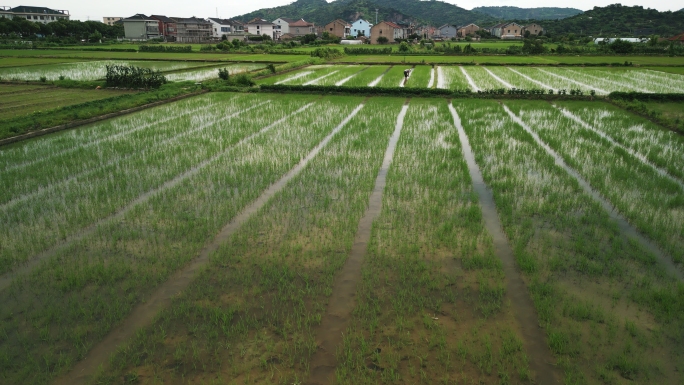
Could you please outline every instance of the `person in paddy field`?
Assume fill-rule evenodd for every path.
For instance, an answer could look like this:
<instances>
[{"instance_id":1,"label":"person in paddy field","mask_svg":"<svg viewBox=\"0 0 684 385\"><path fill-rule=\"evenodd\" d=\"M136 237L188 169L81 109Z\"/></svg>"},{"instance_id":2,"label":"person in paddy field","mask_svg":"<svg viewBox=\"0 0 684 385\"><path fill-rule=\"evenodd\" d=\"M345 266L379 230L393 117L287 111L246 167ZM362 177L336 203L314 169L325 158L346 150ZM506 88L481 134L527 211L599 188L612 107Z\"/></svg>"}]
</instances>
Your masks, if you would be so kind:
<instances>
[{"instance_id":1,"label":"person in paddy field","mask_svg":"<svg viewBox=\"0 0 684 385\"><path fill-rule=\"evenodd\" d=\"M405 71L404 69L404 74L405 78L404 83L405 85L407 81L411 71L410 69L406 69Z\"/></svg>"}]
</instances>

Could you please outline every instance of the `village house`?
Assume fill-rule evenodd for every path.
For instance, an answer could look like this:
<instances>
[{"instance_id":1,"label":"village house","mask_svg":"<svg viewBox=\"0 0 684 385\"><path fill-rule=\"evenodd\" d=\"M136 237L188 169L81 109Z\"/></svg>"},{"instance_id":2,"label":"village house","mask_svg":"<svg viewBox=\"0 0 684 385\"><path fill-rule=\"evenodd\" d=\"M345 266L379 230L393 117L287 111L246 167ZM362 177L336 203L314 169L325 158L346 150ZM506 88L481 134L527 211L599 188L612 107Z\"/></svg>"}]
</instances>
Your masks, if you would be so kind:
<instances>
[{"instance_id":1,"label":"village house","mask_svg":"<svg viewBox=\"0 0 684 385\"><path fill-rule=\"evenodd\" d=\"M143 14L136 14L136 15L123 19L125 39L142 41L159 38L161 36L160 33L158 21Z\"/></svg>"},{"instance_id":2,"label":"village house","mask_svg":"<svg viewBox=\"0 0 684 385\"><path fill-rule=\"evenodd\" d=\"M523 36L525 36L528 31L530 36L537 36L542 34L544 30L539 24L533 23L534 24L530 24L523 27Z\"/></svg>"},{"instance_id":3,"label":"village house","mask_svg":"<svg viewBox=\"0 0 684 385\"><path fill-rule=\"evenodd\" d=\"M171 42L175 42L177 39L177 31L176 24L175 20L165 16L161 15L151 15L150 18L156 20L157 20L159 31L160 37L164 39L164 41Z\"/></svg>"},{"instance_id":4,"label":"village house","mask_svg":"<svg viewBox=\"0 0 684 385\"><path fill-rule=\"evenodd\" d=\"M437 28L435 36L444 39L450 39L456 37L458 32L458 27L454 25L449 24L445 24Z\"/></svg>"},{"instance_id":5,"label":"village house","mask_svg":"<svg viewBox=\"0 0 684 385\"><path fill-rule=\"evenodd\" d=\"M176 41L183 43L200 43L210 41L212 37L212 23L204 19L193 17L187 18L171 17L176 23L177 34L176 35Z\"/></svg>"},{"instance_id":6,"label":"village house","mask_svg":"<svg viewBox=\"0 0 684 385\"><path fill-rule=\"evenodd\" d=\"M296 37L304 36L310 34L318 34L314 23L308 22L303 19L297 21L290 24L290 29L289 34L290 34Z\"/></svg>"},{"instance_id":7,"label":"village house","mask_svg":"<svg viewBox=\"0 0 684 385\"><path fill-rule=\"evenodd\" d=\"M404 39L408 36L406 32L407 30L395 23L387 21L383 21L375 25L371 29L371 44L378 44L378 38L383 37L388 38L388 43L392 43L396 42L396 39Z\"/></svg>"},{"instance_id":8,"label":"village house","mask_svg":"<svg viewBox=\"0 0 684 385\"><path fill-rule=\"evenodd\" d=\"M276 35L282 37L282 36L290 33L290 29L289 26L292 22L293 23L297 21L293 19L285 18L281 17L273 21L272 23L274 26L274 30L276 31Z\"/></svg>"},{"instance_id":9,"label":"village house","mask_svg":"<svg viewBox=\"0 0 684 385\"><path fill-rule=\"evenodd\" d=\"M370 31L373 25L367 21L363 19L359 19L353 23L352 22L351 29L351 35L356 37L363 36L369 37L371 33Z\"/></svg>"},{"instance_id":10,"label":"village house","mask_svg":"<svg viewBox=\"0 0 684 385\"><path fill-rule=\"evenodd\" d=\"M122 17L103 17L103 23L111 26L115 24L123 19Z\"/></svg>"},{"instance_id":11,"label":"village house","mask_svg":"<svg viewBox=\"0 0 684 385\"><path fill-rule=\"evenodd\" d=\"M351 34L351 25L348 23L340 19L337 19L325 25L324 31L332 35L336 36L340 38L345 38Z\"/></svg>"},{"instance_id":12,"label":"village house","mask_svg":"<svg viewBox=\"0 0 684 385\"><path fill-rule=\"evenodd\" d=\"M459 27L457 35L458 37L463 38L467 36L471 36L475 35L475 32L480 30L480 27L472 23L462 27Z\"/></svg>"},{"instance_id":13,"label":"village house","mask_svg":"<svg viewBox=\"0 0 684 385\"><path fill-rule=\"evenodd\" d=\"M516 23L512 22L505 25L501 28L501 34L500 38L504 40L508 40L523 39L523 27Z\"/></svg>"},{"instance_id":14,"label":"village house","mask_svg":"<svg viewBox=\"0 0 684 385\"><path fill-rule=\"evenodd\" d=\"M274 24L266 20L258 18L256 18L246 23L247 32L252 35L260 35L258 36L266 35L273 39L276 39Z\"/></svg>"}]
</instances>

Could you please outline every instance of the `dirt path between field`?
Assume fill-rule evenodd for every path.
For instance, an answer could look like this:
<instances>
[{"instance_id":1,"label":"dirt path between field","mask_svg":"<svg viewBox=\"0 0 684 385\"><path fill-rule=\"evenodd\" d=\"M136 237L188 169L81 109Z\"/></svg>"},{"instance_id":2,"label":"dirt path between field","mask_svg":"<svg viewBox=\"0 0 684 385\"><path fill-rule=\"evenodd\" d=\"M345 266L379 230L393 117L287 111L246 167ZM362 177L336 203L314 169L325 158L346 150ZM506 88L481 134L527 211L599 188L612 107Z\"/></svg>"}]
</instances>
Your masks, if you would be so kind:
<instances>
[{"instance_id":1,"label":"dirt path between field","mask_svg":"<svg viewBox=\"0 0 684 385\"><path fill-rule=\"evenodd\" d=\"M225 226L221 230L209 244L205 246L198 256L184 268L176 272L164 283L156 288L146 301L136 306L125 320L117 327L110 331L106 337L91 349L87 356L81 361L77 363L71 371L54 383L67 385L88 383L98 370L107 365L110 357L121 346L129 341L139 329L149 326L159 312L171 304L172 298L187 288L193 281L200 270L210 262L209 258L211 254L217 250L222 243L236 232L250 217L261 209L272 197L286 186L288 182L299 174L307 165L346 125L364 106L365 106L365 101L358 106L293 168L280 179L265 190L257 199L247 206ZM295 114L291 114L268 127L276 126Z\"/></svg>"},{"instance_id":2,"label":"dirt path between field","mask_svg":"<svg viewBox=\"0 0 684 385\"><path fill-rule=\"evenodd\" d=\"M475 160L473 152L458 115L450 100L449 107L458 131L463 153L467 163L474 189L478 196L486 228L492 237L496 256L502 261L507 284L506 289L506 296L510 301L522 334L524 348L529 358L530 369L534 372L534 379L537 384L559 384L561 378L546 340L544 331L540 327L537 313L526 286L519 273L511 246L503 230L502 224L498 215L492 192L485 183L481 172Z\"/></svg>"},{"instance_id":3,"label":"dirt path between field","mask_svg":"<svg viewBox=\"0 0 684 385\"><path fill-rule=\"evenodd\" d=\"M288 118L309 108L314 103L309 103L295 112L260 130L245 137L222 151L192 167L188 170L167 181L158 187L147 192L139 196L128 204L109 216L98 220L80 231L68 237L62 242L38 254L17 269L0 276L0 291L6 289L16 277L30 272L34 269L44 260L54 255L61 250L76 242L77 242L94 233L100 226L108 222L122 219L125 215L139 205L144 203L161 192L176 186L185 180L197 174L203 169L230 151L237 146L275 127L283 122ZM208 123L207 125L212 125L231 118L240 114L245 110L236 113Z\"/></svg>"},{"instance_id":4,"label":"dirt path between field","mask_svg":"<svg viewBox=\"0 0 684 385\"><path fill-rule=\"evenodd\" d=\"M595 190L591 186L578 172L566 164L562 157L539 137L534 130L526 124L506 106L502 105L513 121L520 125L524 130L532 136L536 143L540 146L550 155L554 158L555 164L562 168L577 181L584 191L596 201L608 214L610 218L616 222L620 231L627 240L633 239L637 241L644 249L653 254L660 263L668 272L681 281L684 281L684 274L680 268L674 263L672 258L664 252L653 242L644 236L621 215L618 211L608 200L604 198Z\"/></svg>"},{"instance_id":5,"label":"dirt path between field","mask_svg":"<svg viewBox=\"0 0 684 385\"><path fill-rule=\"evenodd\" d=\"M336 350L340 345L351 318L351 314L356 304L355 297L357 286L361 278L361 269L370 239L373 222L380 214L387 174L392 161L403 126L404 118L408 109L409 100L407 100L398 117L395 130L390 138L381 167L378 173L373 191L369 199L368 208L359 223L352 248L345 264L335 278L331 294L326 312L322 318L321 323L316 329L317 352L313 355L310 362L311 374L307 384L328 384L333 379L337 363Z\"/></svg>"}]
</instances>

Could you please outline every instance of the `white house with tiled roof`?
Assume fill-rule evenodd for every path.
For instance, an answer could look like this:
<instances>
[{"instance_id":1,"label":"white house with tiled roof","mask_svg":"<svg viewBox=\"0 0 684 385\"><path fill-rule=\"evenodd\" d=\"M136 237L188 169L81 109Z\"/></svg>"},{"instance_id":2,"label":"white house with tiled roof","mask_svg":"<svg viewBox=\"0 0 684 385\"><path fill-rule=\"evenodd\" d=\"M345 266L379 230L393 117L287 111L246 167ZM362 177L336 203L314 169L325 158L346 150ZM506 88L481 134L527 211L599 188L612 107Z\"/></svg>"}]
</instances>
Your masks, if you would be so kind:
<instances>
[{"instance_id":1,"label":"white house with tiled roof","mask_svg":"<svg viewBox=\"0 0 684 385\"><path fill-rule=\"evenodd\" d=\"M18 6L13 8L3 7L2 11L0 11L2 17L11 18L23 18L33 22L46 24L60 20L69 20L69 11L65 10L56 10L44 7L24 6Z\"/></svg>"}]
</instances>

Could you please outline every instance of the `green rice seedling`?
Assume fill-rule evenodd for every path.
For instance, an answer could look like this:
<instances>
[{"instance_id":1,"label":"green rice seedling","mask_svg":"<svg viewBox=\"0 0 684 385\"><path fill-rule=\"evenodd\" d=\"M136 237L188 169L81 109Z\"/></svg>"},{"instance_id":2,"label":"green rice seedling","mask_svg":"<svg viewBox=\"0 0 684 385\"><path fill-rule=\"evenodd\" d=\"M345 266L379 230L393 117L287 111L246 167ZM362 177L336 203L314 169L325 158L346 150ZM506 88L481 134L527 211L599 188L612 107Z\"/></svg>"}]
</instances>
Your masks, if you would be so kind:
<instances>
[{"instance_id":1,"label":"green rice seedling","mask_svg":"<svg viewBox=\"0 0 684 385\"><path fill-rule=\"evenodd\" d=\"M627 241L599 204L583 191L577 183L522 127L514 123L496 101L470 101L454 104L460 115L485 181L492 190L505 231L511 241L518 262L534 260L535 268L522 270L536 307L540 323L546 330L547 342L557 358L567 383L583 383L613 378L626 373L639 381L673 383L681 380L680 374L671 369L659 371L664 363L649 353L657 340L658 351L670 358L664 367L673 368L683 355L678 343L681 339L680 329L684 313L676 310L666 315L653 298L662 294L669 309L681 309L675 296L682 290L682 284L675 281L638 243ZM629 341L634 357L639 357L640 369L632 370L629 362L624 362L624 344L620 341ZM548 105L543 103L521 104L520 109L547 109ZM673 338L666 342L650 332L655 327ZM549 117L543 124L553 127L561 118ZM562 142L573 142L566 130ZM581 159L585 154L577 150L574 156ZM616 299L612 294L616 292L625 293ZM612 314L624 316L619 322ZM519 106L515 103L505 102L507 106Z\"/></svg>"},{"instance_id":2,"label":"green rice seedling","mask_svg":"<svg viewBox=\"0 0 684 385\"><path fill-rule=\"evenodd\" d=\"M161 315L158 323L167 322L177 335L190 337L188 324L199 324L198 330L191 335L198 345L200 358L212 351L218 341L210 336L217 327L222 340L233 346L243 346L239 352L226 351L221 362L205 363L205 367L194 369L187 358L180 372L186 379L212 379L221 373L236 378L244 378L277 383L299 381L308 376L308 359L317 350L311 334L317 323L315 315L325 311L325 287L330 287L335 273L344 263L360 218L364 213L383 155L376 148L385 147L403 99L372 99L288 185L277 194L212 256L212 266ZM117 354L113 361L118 362L100 380L107 382L119 378L119 373L135 369L129 366L135 362L128 354ZM158 346L153 354L141 366L163 367L167 359L173 352L173 340ZM362 102L360 98L335 98L331 105L342 104L352 107ZM216 323L206 316L216 312L229 313L226 322ZM142 347L150 337L140 336L131 343ZM331 120L330 116L317 111L316 118ZM174 309L191 308L187 314ZM268 348L261 340L267 340L272 345ZM164 379L174 378L170 372Z\"/></svg>"},{"instance_id":3,"label":"green rice seedling","mask_svg":"<svg viewBox=\"0 0 684 385\"><path fill-rule=\"evenodd\" d=\"M328 77L317 82L316 85L343 85L341 84L337 84L344 81L345 83L359 73L359 72L366 67L361 66L352 65L348 66L336 66L339 71Z\"/></svg>"},{"instance_id":4,"label":"green rice seedling","mask_svg":"<svg viewBox=\"0 0 684 385\"><path fill-rule=\"evenodd\" d=\"M355 76L344 84L343 86L359 87L363 87L368 86L382 76L389 70L390 66L372 65L367 69Z\"/></svg>"},{"instance_id":5,"label":"green rice seedling","mask_svg":"<svg viewBox=\"0 0 684 385\"><path fill-rule=\"evenodd\" d=\"M404 66L402 65L397 65L390 68L390 70L385 73L381 80L373 86L382 87L399 87L403 82L405 78L404 74L404 70L413 68L409 65Z\"/></svg>"},{"instance_id":6,"label":"green rice seedling","mask_svg":"<svg viewBox=\"0 0 684 385\"><path fill-rule=\"evenodd\" d=\"M577 118L580 124L585 123L592 129L597 130L605 135L613 141L634 152L652 164L684 182L684 138L649 121L631 114L611 105L603 105L599 108L591 108L595 105L584 102L563 102L555 104L562 110L569 113L571 118Z\"/></svg>"},{"instance_id":7,"label":"green rice seedling","mask_svg":"<svg viewBox=\"0 0 684 385\"><path fill-rule=\"evenodd\" d=\"M436 88L458 90L464 90L469 89L472 91L477 91L477 87L472 84L472 78L469 79L464 67L458 66L440 66L436 68Z\"/></svg>"},{"instance_id":8,"label":"green rice seedling","mask_svg":"<svg viewBox=\"0 0 684 385\"><path fill-rule=\"evenodd\" d=\"M73 80L82 81L88 81L104 79L107 65L131 65L139 67L162 71L172 71L197 66L197 64L189 62L175 62L171 61L167 62L151 61L109 61L89 61L70 63L16 67L6 67L0 68L0 75L4 78L15 80L39 80L42 76L47 80L53 81L63 77Z\"/></svg>"},{"instance_id":9,"label":"green rice seedling","mask_svg":"<svg viewBox=\"0 0 684 385\"><path fill-rule=\"evenodd\" d=\"M154 196L144 204L137 206L119 221L102 225L93 235L71 246L38 267L32 274L16 279L11 287L2 293L4 304L1 315L12 324L20 318L36 320L40 325L50 325L51 342L41 342L37 330L17 324L9 333L10 338L0 344L0 352L17 351L14 357L21 362L9 375L16 382L26 382L27 373L38 373L29 369L35 362L21 358L36 355L35 350L60 348L63 359L50 373L41 374L42 381L66 370L96 342L127 315L134 304L195 256L203 246L226 222L301 159L329 130L331 125L351 110L354 100L337 104L321 103L283 123L278 127L237 146L183 182ZM242 132L273 123L279 111L266 114L259 114L234 126L235 132L227 131L220 126L213 127L217 139L224 136L224 143ZM311 101L312 97L289 97L283 116L303 101ZM158 338L165 339L172 335L174 330L162 323L155 330L172 330ZM32 342L24 350L16 351L20 337ZM201 323L190 323L191 333L201 333ZM201 361L192 357L190 365L201 367ZM218 95L230 100L235 95Z\"/></svg>"},{"instance_id":10,"label":"green rice seedling","mask_svg":"<svg viewBox=\"0 0 684 385\"><path fill-rule=\"evenodd\" d=\"M553 148L562 156L567 163L576 170L603 196L609 200L632 224L666 250L677 263L684 263L684 239L680 236L684 230L684 222L679 209L684 201L684 187L661 175L639 159L586 128L544 103L527 104L525 108L516 103L509 103L515 112Z\"/></svg>"},{"instance_id":11,"label":"green rice seedling","mask_svg":"<svg viewBox=\"0 0 684 385\"><path fill-rule=\"evenodd\" d=\"M201 81L218 78L218 67L206 68L196 69L188 71L176 72L166 75L167 80L172 81ZM230 76L260 69L266 67L262 64L233 64L231 65L225 65L221 66L221 70L225 68Z\"/></svg>"},{"instance_id":12,"label":"green rice seedling","mask_svg":"<svg viewBox=\"0 0 684 385\"><path fill-rule=\"evenodd\" d=\"M515 324L495 288L503 280L500 262L493 257L491 242L484 230L481 214L473 193L457 133L446 104L412 99L404 123L404 127L388 177L381 214L374 226L357 296L358 300L352 323L345 334L343 357L338 357L337 382L344 384L371 383L389 383L393 381L433 383L444 381L458 381L463 370L476 379L492 379L497 376L490 368L496 363L506 375L515 373L513 361L523 366L521 352L512 352L513 360L504 362L500 353L499 324ZM480 366L482 339L489 339L490 352L487 363ZM362 345L378 346L375 355L364 355ZM469 300L464 293L466 284L474 288L475 300ZM478 338L461 338L465 335L476 335L468 329L476 326L480 329ZM467 352L463 364L455 365L462 353ZM397 362L395 357L405 357Z\"/></svg>"},{"instance_id":13,"label":"green rice seedling","mask_svg":"<svg viewBox=\"0 0 684 385\"><path fill-rule=\"evenodd\" d=\"M420 65L413 68L410 76L405 86L405 87L416 88L433 88L429 86L431 77L434 77L434 75L431 76L433 69L431 66L424 66ZM434 78L433 81L434 84Z\"/></svg>"}]
</instances>

